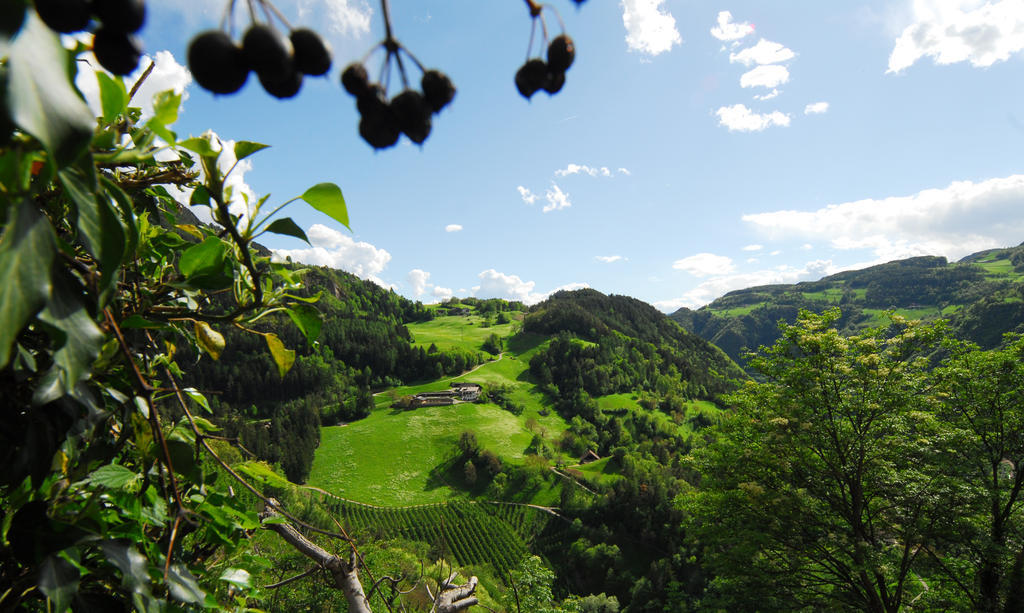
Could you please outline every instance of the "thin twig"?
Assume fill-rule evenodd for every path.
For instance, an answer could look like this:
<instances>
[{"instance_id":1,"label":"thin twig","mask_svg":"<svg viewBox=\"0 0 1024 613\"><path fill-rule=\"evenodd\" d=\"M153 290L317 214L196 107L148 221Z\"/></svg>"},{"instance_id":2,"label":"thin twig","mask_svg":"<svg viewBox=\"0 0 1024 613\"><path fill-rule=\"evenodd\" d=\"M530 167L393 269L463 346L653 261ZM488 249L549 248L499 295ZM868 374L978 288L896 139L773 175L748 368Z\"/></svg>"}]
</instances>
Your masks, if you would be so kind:
<instances>
[{"instance_id":1,"label":"thin twig","mask_svg":"<svg viewBox=\"0 0 1024 613\"><path fill-rule=\"evenodd\" d=\"M309 576L322 569L319 565L315 565L308 570L300 574L273 584L264 586L262 589L276 589Z\"/></svg>"}]
</instances>

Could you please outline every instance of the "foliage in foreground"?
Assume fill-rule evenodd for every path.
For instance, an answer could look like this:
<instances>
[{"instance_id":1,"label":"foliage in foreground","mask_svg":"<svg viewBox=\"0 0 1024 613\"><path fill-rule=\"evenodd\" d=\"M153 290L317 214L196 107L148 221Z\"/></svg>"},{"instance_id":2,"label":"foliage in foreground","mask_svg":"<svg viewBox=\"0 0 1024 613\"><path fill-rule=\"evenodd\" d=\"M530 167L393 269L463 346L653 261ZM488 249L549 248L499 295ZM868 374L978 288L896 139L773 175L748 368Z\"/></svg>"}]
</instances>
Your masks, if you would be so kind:
<instances>
[{"instance_id":1,"label":"foliage in foreground","mask_svg":"<svg viewBox=\"0 0 1024 613\"><path fill-rule=\"evenodd\" d=\"M751 361L767 381L749 384L735 396L735 412L722 422L715 442L692 456L701 481L683 500L704 553L706 568L715 575L704 604L734 610L789 611L798 608L859 611L940 610L1007 612L1020 610L1024 581L1024 510L1022 501L1024 446L1024 339L1013 340L1004 349L988 351L947 338L945 330L893 317L891 325L846 338L831 326L840 315L834 311L819 316L804 312L796 326L783 326L782 339ZM934 371L924 357L942 344L949 356Z\"/></svg>"}]
</instances>

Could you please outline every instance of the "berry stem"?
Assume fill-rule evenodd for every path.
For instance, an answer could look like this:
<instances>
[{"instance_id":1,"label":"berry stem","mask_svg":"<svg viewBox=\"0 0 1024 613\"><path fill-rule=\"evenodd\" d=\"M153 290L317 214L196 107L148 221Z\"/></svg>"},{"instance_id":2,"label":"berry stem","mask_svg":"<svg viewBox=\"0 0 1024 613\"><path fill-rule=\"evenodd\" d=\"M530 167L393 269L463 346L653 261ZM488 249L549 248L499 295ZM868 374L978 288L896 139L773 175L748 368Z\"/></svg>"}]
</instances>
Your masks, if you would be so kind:
<instances>
[{"instance_id":1,"label":"berry stem","mask_svg":"<svg viewBox=\"0 0 1024 613\"><path fill-rule=\"evenodd\" d=\"M422 73L427 72L423 65L414 54L411 53L406 47L402 46L400 50L410 59L415 63L417 67Z\"/></svg>"},{"instance_id":2,"label":"berry stem","mask_svg":"<svg viewBox=\"0 0 1024 613\"><path fill-rule=\"evenodd\" d=\"M532 48L534 41L536 29L537 19L533 18L531 21L531 31L527 49L526 60L529 61Z\"/></svg>"},{"instance_id":3,"label":"berry stem","mask_svg":"<svg viewBox=\"0 0 1024 613\"><path fill-rule=\"evenodd\" d=\"M284 15L273 3L268 0L260 0L262 4L264 4L265 10L268 6L280 22L284 25L289 32L293 30L292 26Z\"/></svg>"},{"instance_id":4,"label":"berry stem","mask_svg":"<svg viewBox=\"0 0 1024 613\"><path fill-rule=\"evenodd\" d=\"M247 0L247 5L249 10L251 22L255 24L258 21L254 5L254 0Z\"/></svg>"},{"instance_id":5,"label":"berry stem","mask_svg":"<svg viewBox=\"0 0 1024 613\"><path fill-rule=\"evenodd\" d=\"M532 0L525 0L526 3L531 16L531 17L535 18L540 15L541 11L541 6Z\"/></svg>"},{"instance_id":6,"label":"berry stem","mask_svg":"<svg viewBox=\"0 0 1024 613\"><path fill-rule=\"evenodd\" d=\"M219 26L219 30L225 30L225 26L227 26L227 31L230 37L232 35L234 28L233 14L236 0L230 0L222 17Z\"/></svg>"},{"instance_id":7,"label":"berry stem","mask_svg":"<svg viewBox=\"0 0 1024 613\"><path fill-rule=\"evenodd\" d=\"M542 5L542 8L550 9L555 15L559 23L562 33L564 34L566 30L564 22L558 10L552 5L546 3Z\"/></svg>"},{"instance_id":8,"label":"berry stem","mask_svg":"<svg viewBox=\"0 0 1024 613\"><path fill-rule=\"evenodd\" d=\"M382 12L385 24L386 40L391 42L393 39L389 4L388 0L381 0Z\"/></svg>"}]
</instances>

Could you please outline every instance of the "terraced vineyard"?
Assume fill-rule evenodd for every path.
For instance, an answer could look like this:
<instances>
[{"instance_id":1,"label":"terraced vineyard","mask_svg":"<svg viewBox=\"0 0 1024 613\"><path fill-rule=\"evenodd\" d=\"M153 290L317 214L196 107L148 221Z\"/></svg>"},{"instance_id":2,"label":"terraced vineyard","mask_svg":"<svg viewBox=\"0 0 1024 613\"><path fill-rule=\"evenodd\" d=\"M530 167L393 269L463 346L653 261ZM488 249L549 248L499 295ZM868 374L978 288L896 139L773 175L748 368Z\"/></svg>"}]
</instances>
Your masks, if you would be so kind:
<instances>
[{"instance_id":1,"label":"terraced vineyard","mask_svg":"<svg viewBox=\"0 0 1024 613\"><path fill-rule=\"evenodd\" d=\"M478 503L459 501L410 507L375 507L324 496L323 505L357 538L399 537L429 543L438 553L451 558L459 565L491 565L501 577L513 568L531 551L543 554L541 543L555 542L568 528L569 523L541 509L522 505L499 503Z\"/></svg>"}]
</instances>

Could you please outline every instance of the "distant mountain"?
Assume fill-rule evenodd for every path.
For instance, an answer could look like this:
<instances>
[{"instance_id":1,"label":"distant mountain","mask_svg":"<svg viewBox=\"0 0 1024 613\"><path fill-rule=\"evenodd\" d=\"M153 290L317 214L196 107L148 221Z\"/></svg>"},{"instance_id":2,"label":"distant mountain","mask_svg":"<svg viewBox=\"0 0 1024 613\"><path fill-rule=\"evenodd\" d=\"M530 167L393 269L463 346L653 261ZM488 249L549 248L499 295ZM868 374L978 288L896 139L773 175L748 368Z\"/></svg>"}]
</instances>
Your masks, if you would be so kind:
<instances>
[{"instance_id":1,"label":"distant mountain","mask_svg":"<svg viewBox=\"0 0 1024 613\"><path fill-rule=\"evenodd\" d=\"M985 250L951 263L943 257L926 256L895 261L855 271L846 271L812 282L760 286L731 292L698 310L683 308L668 316L684 328L717 345L741 365L744 351L773 343L778 337L778 321L793 323L801 308L817 312L839 306L843 314L838 324L843 330L851 332L883 322L886 311L893 310L909 318L927 320L947 318L957 336L971 340L986 348L998 346L1004 332L1024 332L1024 248L1024 244L1013 248Z\"/></svg>"}]
</instances>

